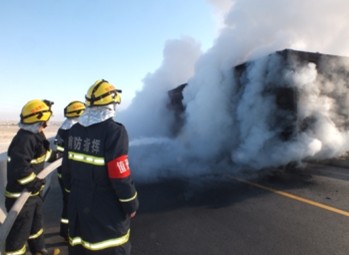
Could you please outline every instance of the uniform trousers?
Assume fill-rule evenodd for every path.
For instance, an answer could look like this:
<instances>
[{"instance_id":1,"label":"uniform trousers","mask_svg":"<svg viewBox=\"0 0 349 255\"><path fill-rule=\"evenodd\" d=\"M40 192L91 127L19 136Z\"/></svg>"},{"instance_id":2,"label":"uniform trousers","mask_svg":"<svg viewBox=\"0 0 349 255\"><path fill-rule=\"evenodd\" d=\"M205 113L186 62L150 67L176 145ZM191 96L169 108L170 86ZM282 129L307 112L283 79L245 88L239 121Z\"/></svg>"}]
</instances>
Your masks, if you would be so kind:
<instances>
[{"instance_id":1,"label":"uniform trousers","mask_svg":"<svg viewBox=\"0 0 349 255\"><path fill-rule=\"evenodd\" d=\"M18 215L12 227L6 240L6 252L13 252L21 250L26 244L28 242L29 249L31 253L38 252L45 248L43 230L43 201L40 195L36 196L29 197L29 198ZM8 212L16 201L16 199L6 198L5 203Z\"/></svg>"}]
</instances>

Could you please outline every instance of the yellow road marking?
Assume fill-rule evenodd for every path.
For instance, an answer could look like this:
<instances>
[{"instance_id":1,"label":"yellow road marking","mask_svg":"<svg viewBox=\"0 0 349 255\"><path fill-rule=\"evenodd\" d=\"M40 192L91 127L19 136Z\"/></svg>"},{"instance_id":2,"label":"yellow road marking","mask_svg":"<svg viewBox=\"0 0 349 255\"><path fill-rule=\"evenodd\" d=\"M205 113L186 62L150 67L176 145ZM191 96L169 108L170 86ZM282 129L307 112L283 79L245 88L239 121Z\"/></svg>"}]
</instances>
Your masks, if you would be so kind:
<instances>
[{"instance_id":1,"label":"yellow road marking","mask_svg":"<svg viewBox=\"0 0 349 255\"><path fill-rule=\"evenodd\" d=\"M234 177L233 177L235 180L257 187L261 189L267 190L273 193L290 198L304 203L330 211L344 216L349 217L349 212L344 210L338 209L327 205L304 198L285 192L271 188L270 188L266 186L255 183L242 179Z\"/></svg>"}]
</instances>

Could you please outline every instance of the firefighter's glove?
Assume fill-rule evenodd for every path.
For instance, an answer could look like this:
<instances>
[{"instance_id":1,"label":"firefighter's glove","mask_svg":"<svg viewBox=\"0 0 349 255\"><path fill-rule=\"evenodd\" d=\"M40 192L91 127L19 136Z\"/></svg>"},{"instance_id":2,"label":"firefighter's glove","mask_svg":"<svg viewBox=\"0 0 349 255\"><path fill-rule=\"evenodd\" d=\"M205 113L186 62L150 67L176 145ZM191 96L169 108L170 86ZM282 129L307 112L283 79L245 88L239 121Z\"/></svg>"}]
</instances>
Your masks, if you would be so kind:
<instances>
[{"instance_id":1,"label":"firefighter's glove","mask_svg":"<svg viewBox=\"0 0 349 255\"><path fill-rule=\"evenodd\" d=\"M43 143L43 145L46 150L50 150L50 142L48 140L44 140Z\"/></svg>"},{"instance_id":2,"label":"firefighter's glove","mask_svg":"<svg viewBox=\"0 0 349 255\"><path fill-rule=\"evenodd\" d=\"M40 179L36 177L33 181L28 184L26 188L27 188L27 190L31 192L33 194L37 193L43 190L44 188L45 183L45 179Z\"/></svg>"},{"instance_id":3,"label":"firefighter's glove","mask_svg":"<svg viewBox=\"0 0 349 255\"><path fill-rule=\"evenodd\" d=\"M62 158L63 154L60 152L56 151L52 151L49 158L47 160L48 163L51 163L58 159Z\"/></svg>"}]
</instances>

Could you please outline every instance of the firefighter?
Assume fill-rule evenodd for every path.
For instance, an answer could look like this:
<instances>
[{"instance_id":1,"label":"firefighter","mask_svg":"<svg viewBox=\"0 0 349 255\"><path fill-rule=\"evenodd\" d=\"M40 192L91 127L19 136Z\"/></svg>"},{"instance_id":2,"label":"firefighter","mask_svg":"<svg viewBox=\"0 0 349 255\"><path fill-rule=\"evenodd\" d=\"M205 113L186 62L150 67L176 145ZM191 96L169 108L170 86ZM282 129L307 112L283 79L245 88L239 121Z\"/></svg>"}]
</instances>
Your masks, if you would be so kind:
<instances>
[{"instance_id":1,"label":"firefighter","mask_svg":"<svg viewBox=\"0 0 349 255\"><path fill-rule=\"evenodd\" d=\"M70 129L65 146L63 165L65 188L70 190L68 210L69 228L69 255L95 254L112 255L129 255L131 247L130 242L130 221L135 215L138 208L137 192L131 174L128 158L128 135L124 126L113 119L115 112L116 106L121 100L120 96L121 90L117 90L113 85L104 80L98 80L88 90L85 103L87 107L85 111L80 117L78 122Z\"/></svg>"},{"instance_id":2,"label":"firefighter","mask_svg":"<svg viewBox=\"0 0 349 255\"><path fill-rule=\"evenodd\" d=\"M43 132L52 114L51 107L53 103L47 100L34 99L26 103L23 107L20 115L19 130L12 140L8 150L7 175L7 182L5 194L5 205L8 212L16 201L16 200L25 189L31 192L30 196L19 213L7 237L6 242L5 254L26 254L26 243L28 243L29 251L33 254L38 255L49 254L44 244L43 227L43 200L41 194L45 183L45 179L40 179L36 176L44 167L45 160L49 159L50 151L50 144Z\"/></svg>"},{"instance_id":3,"label":"firefighter","mask_svg":"<svg viewBox=\"0 0 349 255\"><path fill-rule=\"evenodd\" d=\"M84 103L80 101L71 101L64 109L64 117L66 118L58 130L57 134L54 141L55 149L55 158L57 159L62 157L64 150L64 141L70 128L77 122L79 117L84 111L86 107ZM62 167L57 168L57 173L59 184L61 189L63 201L60 223L60 235L66 240L68 240L68 220L67 209L69 193L64 189L62 177Z\"/></svg>"}]
</instances>

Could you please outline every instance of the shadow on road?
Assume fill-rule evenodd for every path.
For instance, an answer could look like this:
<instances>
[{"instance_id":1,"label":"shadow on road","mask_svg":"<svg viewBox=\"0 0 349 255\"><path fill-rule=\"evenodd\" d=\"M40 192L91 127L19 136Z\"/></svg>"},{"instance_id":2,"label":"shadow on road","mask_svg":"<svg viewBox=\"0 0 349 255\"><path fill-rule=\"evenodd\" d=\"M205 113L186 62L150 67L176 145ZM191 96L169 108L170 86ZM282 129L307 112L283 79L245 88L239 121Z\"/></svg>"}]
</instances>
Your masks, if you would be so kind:
<instances>
[{"instance_id":1,"label":"shadow on road","mask_svg":"<svg viewBox=\"0 0 349 255\"><path fill-rule=\"evenodd\" d=\"M137 188L141 205L139 213L152 213L169 211L187 207L202 207L214 209L229 206L244 200L252 196L259 196L265 194L267 191L254 188L240 182L235 179L235 175L229 174L220 175L216 174L207 174L205 175L188 178L172 178L168 179L164 178L155 182L143 183L136 183ZM298 169L278 170L273 169L257 173L240 173L238 177L265 184L281 190L287 189L288 190L314 185L312 177L309 173Z\"/></svg>"}]
</instances>

